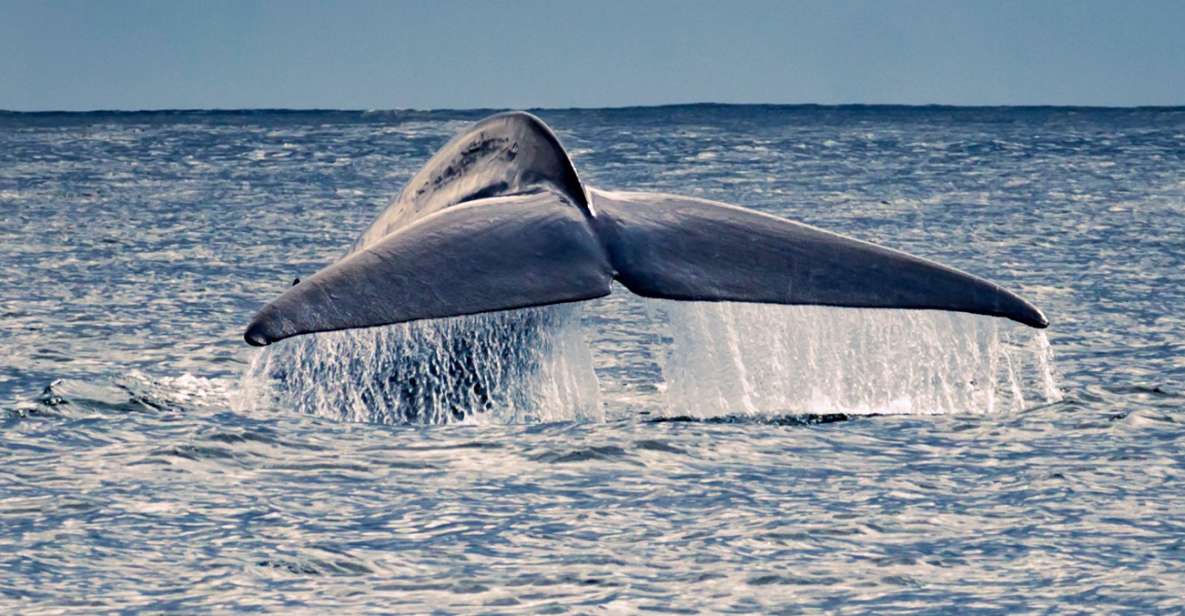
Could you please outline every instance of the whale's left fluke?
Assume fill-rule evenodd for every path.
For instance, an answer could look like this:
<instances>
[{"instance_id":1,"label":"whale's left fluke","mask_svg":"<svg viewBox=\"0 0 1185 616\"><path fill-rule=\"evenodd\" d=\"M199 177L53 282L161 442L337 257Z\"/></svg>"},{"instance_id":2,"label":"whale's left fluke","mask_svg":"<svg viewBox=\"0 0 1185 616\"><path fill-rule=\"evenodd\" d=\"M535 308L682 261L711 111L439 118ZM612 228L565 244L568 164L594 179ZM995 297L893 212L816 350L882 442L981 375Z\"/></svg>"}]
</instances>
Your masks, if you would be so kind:
<instances>
[{"instance_id":1,"label":"whale's left fluke","mask_svg":"<svg viewBox=\"0 0 1185 616\"><path fill-rule=\"evenodd\" d=\"M264 345L299 334L365 327L591 299L608 294L613 278L642 296L691 301L729 301L857 307L948 310L1004 317L1035 328L1049 325L1038 308L994 283L931 261L794 222L729 205L674 195L604 192L584 186L555 135L539 119L523 112L489 117L448 143L413 179L396 202L365 232L346 257L293 287L258 313L244 335L249 344Z\"/></svg>"},{"instance_id":2,"label":"whale's left fluke","mask_svg":"<svg viewBox=\"0 0 1185 616\"><path fill-rule=\"evenodd\" d=\"M590 299L608 294L613 273L602 248L581 211L554 192L477 200L437 212L326 268L288 290L256 315L244 336L251 345L265 345L294 335L380 325Z\"/></svg>"}]
</instances>

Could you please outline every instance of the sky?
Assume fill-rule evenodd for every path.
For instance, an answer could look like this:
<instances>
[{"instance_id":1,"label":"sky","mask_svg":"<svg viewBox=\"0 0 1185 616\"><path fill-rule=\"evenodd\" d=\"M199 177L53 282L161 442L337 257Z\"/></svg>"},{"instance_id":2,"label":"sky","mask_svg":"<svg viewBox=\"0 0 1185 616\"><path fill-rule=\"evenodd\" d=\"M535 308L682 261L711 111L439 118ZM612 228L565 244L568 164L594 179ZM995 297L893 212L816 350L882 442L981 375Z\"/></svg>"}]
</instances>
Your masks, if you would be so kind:
<instances>
[{"instance_id":1,"label":"sky","mask_svg":"<svg viewBox=\"0 0 1185 616\"><path fill-rule=\"evenodd\" d=\"M1011 0L748 1L584 0L318 2L58 0L0 1L0 110L49 110L204 108L338 108L342 109L600 107L702 102L1005 105L1185 105L1185 1Z\"/></svg>"}]
</instances>

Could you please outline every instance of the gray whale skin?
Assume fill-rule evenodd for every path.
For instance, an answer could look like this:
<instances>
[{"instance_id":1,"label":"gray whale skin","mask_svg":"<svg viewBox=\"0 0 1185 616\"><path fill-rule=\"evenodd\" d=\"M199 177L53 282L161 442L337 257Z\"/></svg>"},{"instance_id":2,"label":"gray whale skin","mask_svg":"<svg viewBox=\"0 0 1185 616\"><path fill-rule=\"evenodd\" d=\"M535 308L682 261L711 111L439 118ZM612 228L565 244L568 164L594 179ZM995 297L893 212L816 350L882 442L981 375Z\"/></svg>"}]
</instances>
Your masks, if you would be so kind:
<instances>
[{"instance_id":1,"label":"gray whale skin","mask_svg":"<svg viewBox=\"0 0 1185 616\"><path fill-rule=\"evenodd\" d=\"M249 344L260 346L298 335L586 300L607 295L614 279L640 296L689 301L728 301L849 307L947 310L1003 317L1040 329L1049 323L1038 308L992 282L928 260L791 221L717 202L665 194L602 191L583 184L555 134L537 117L520 111L489 116L451 140L410 181L396 201L367 229L343 258L295 285L257 313L243 336Z\"/></svg>"}]
</instances>

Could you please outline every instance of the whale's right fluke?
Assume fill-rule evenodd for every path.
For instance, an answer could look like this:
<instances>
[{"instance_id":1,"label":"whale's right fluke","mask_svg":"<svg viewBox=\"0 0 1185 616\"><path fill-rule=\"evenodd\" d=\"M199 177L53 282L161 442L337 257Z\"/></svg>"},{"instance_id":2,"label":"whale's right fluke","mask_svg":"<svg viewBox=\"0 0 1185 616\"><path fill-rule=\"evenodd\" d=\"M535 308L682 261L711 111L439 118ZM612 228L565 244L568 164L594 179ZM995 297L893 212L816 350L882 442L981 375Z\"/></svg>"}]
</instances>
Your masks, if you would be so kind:
<instances>
[{"instance_id":1,"label":"whale's right fluke","mask_svg":"<svg viewBox=\"0 0 1185 616\"><path fill-rule=\"evenodd\" d=\"M1003 317L1040 329L1049 323L1037 307L992 282L922 258L799 223L721 203L672 195L644 193L619 193L591 190L593 208L599 213L595 224L617 272L616 278L634 293L649 297L694 301L729 301L845 307L948 310Z\"/></svg>"}]
</instances>

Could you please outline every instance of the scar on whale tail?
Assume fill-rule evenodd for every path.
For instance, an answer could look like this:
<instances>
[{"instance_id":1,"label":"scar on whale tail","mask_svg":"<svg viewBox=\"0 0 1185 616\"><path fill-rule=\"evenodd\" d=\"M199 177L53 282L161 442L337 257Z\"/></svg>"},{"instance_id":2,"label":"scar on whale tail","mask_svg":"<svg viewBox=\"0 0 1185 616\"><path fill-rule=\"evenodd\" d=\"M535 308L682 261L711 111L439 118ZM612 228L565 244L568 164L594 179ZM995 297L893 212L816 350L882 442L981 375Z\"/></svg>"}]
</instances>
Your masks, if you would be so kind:
<instances>
[{"instance_id":1,"label":"scar on whale tail","mask_svg":"<svg viewBox=\"0 0 1185 616\"><path fill-rule=\"evenodd\" d=\"M849 307L947 310L1002 317L1042 329L1049 323L1038 308L990 281L925 259L788 220L713 201L665 194L603 191L584 185L554 133L537 117L520 111L487 117L446 144L408 184L397 200L372 224L343 258L290 288L256 315L245 333L246 342L260 346L300 334L358 328L592 299L609 294L613 279L640 296L689 301L728 301Z\"/></svg>"}]
</instances>

